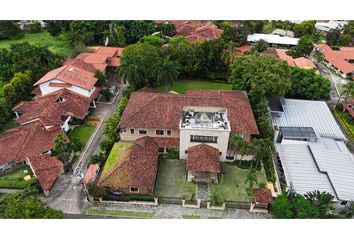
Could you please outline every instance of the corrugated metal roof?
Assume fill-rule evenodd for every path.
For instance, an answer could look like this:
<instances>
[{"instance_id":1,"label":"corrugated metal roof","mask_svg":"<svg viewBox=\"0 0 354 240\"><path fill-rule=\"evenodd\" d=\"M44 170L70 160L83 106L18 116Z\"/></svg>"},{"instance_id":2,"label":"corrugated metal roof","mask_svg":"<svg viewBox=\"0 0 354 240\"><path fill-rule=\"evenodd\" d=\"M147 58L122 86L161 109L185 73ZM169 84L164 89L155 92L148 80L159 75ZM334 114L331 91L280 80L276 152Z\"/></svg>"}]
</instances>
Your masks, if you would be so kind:
<instances>
[{"instance_id":1,"label":"corrugated metal roof","mask_svg":"<svg viewBox=\"0 0 354 240\"><path fill-rule=\"evenodd\" d=\"M303 195L308 192L316 190L330 192L333 196L337 196L336 195L326 174L319 172L315 162L312 156L307 142L301 142L304 144L299 144L300 141L288 141L287 140L288 144L275 144L281 160L285 176L286 181L288 186L292 185L295 191ZM296 142L298 143L291 144L291 142Z\"/></svg>"},{"instance_id":2,"label":"corrugated metal roof","mask_svg":"<svg viewBox=\"0 0 354 240\"><path fill-rule=\"evenodd\" d=\"M352 154L347 152L341 152L333 150L329 150L324 147L320 144L316 144L310 143L309 145L310 149L319 169L322 173L326 173L339 199L348 201L354 199L354 163Z\"/></svg>"},{"instance_id":3,"label":"corrugated metal roof","mask_svg":"<svg viewBox=\"0 0 354 240\"><path fill-rule=\"evenodd\" d=\"M314 101L291 99L287 99L283 98L281 101L283 109L283 114L272 114L272 121L274 125L286 127L313 127L317 133L322 136L331 136L337 138L347 140L336 122L332 114L327 105L324 101Z\"/></svg>"},{"instance_id":4,"label":"corrugated metal roof","mask_svg":"<svg viewBox=\"0 0 354 240\"><path fill-rule=\"evenodd\" d=\"M279 44L288 45L297 45L299 40L299 38L283 37L273 34L263 34L255 33L251 35L248 35L247 37L247 41L250 42L256 42L262 39L263 40L267 41L269 43Z\"/></svg>"}]
</instances>

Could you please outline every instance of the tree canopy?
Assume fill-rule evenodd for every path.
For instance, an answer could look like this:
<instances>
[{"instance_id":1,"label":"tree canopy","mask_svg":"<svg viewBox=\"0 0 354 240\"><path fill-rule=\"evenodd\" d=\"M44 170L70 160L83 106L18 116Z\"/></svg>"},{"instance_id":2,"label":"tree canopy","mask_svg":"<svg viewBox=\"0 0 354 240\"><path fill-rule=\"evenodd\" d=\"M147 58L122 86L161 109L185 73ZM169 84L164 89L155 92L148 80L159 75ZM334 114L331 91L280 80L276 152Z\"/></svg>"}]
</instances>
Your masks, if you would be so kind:
<instances>
[{"instance_id":1,"label":"tree canopy","mask_svg":"<svg viewBox=\"0 0 354 240\"><path fill-rule=\"evenodd\" d=\"M24 35L23 31L21 29L16 22L7 20L1 20L0 23L0 40L3 39L19 39L23 37Z\"/></svg>"},{"instance_id":2,"label":"tree canopy","mask_svg":"<svg viewBox=\"0 0 354 240\"><path fill-rule=\"evenodd\" d=\"M255 55L248 55L237 59L230 69L231 70L229 78L229 82L233 83L233 89L246 90L252 102L257 102L265 97L267 99L272 96L284 96L291 86L291 69L285 62L270 56L254 54Z\"/></svg>"},{"instance_id":3,"label":"tree canopy","mask_svg":"<svg viewBox=\"0 0 354 240\"><path fill-rule=\"evenodd\" d=\"M223 39L227 42L231 41L234 42L239 46L243 45L247 43L247 37L249 33L249 32L248 28L244 26L240 27L233 27L229 25L225 25L223 29L224 31L222 35L222 39Z\"/></svg>"},{"instance_id":4,"label":"tree canopy","mask_svg":"<svg viewBox=\"0 0 354 240\"><path fill-rule=\"evenodd\" d=\"M341 35L341 31L338 29L332 29L334 30L330 30L326 35L326 43L331 46L335 46L340 45Z\"/></svg>"},{"instance_id":5,"label":"tree canopy","mask_svg":"<svg viewBox=\"0 0 354 240\"><path fill-rule=\"evenodd\" d=\"M289 55L290 55L295 58L306 56L310 55L313 50L314 47L313 42L311 38L307 36L303 36L305 37L301 37L298 43L298 45L291 47L287 53Z\"/></svg>"},{"instance_id":6,"label":"tree canopy","mask_svg":"<svg viewBox=\"0 0 354 240\"><path fill-rule=\"evenodd\" d=\"M330 98L331 83L328 78L315 73L315 71L310 69L294 68L292 72L292 82L290 90L287 92L286 96L290 98L294 98L310 100L326 100Z\"/></svg>"}]
</instances>

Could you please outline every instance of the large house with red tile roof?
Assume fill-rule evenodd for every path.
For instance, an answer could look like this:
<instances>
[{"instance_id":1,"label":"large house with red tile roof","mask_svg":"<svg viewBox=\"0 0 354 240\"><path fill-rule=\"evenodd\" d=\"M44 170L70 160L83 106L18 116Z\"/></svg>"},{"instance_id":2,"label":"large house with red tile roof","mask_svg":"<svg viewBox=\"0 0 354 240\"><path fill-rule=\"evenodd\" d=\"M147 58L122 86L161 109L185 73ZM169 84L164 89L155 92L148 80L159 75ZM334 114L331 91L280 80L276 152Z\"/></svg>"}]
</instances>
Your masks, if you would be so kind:
<instances>
[{"instance_id":1,"label":"large house with red tile roof","mask_svg":"<svg viewBox=\"0 0 354 240\"><path fill-rule=\"evenodd\" d=\"M345 78L349 78L354 79L354 47L343 47L339 49L341 50L334 50L329 46L326 44L318 44L315 48L321 52L322 52L323 56L324 63L333 68L341 75Z\"/></svg>"},{"instance_id":2,"label":"large house with red tile roof","mask_svg":"<svg viewBox=\"0 0 354 240\"><path fill-rule=\"evenodd\" d=\"M167 149L179 149L179 158L193 163L189 172L189 180L196 179L198 172L203 173L207 172L211 176L218 172L220 168L214 168L214 162L233 160L238 157L238 152L231 147L229 142L230 134L239 134L245 139L250 141L253 135L259 134L255 119L246 93L234 90L227 91L217 90L189 90L185 94L159 93L146 90L134 92L131 96L121 118L120 123L121 130L120 137L121 141L134 141L144 136L148 136L152 138L159 147L159 152L166 152ZM196 155L205 156L205 152L206 154L214 157L207 161L201 158L195 159ZM218 156L209 153L218 151ZM201 143L208 146L200 147ZM198 154L193 154L194 150ZM190 154L191 149L192 151L192 157Z\"/></svg>"}]
</instances>

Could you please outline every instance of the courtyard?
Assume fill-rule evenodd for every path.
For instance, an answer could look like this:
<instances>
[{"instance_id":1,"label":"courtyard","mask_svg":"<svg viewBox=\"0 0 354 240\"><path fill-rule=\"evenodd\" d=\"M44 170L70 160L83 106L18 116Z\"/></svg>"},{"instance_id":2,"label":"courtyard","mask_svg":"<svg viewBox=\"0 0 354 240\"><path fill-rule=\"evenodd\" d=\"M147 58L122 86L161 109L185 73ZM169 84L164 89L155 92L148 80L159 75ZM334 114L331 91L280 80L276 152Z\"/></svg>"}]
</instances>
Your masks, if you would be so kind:
<instances>
[{"instance_id":1,"label":"courtyard","mask_svg":"<svg viewBox=\"0 0 354 240\"><path fill-rule=\"evenodd\" d=\"M186 163L184 160L174 159L163 159L159 161L159 165L156 183L155 190L155 194L160 197L173 198L184 198L188 200L195 198L195 192L196 188L194 183L188 182L186 180L186 174L187 176L186 167Z\"/></svg>"}]
</instances>

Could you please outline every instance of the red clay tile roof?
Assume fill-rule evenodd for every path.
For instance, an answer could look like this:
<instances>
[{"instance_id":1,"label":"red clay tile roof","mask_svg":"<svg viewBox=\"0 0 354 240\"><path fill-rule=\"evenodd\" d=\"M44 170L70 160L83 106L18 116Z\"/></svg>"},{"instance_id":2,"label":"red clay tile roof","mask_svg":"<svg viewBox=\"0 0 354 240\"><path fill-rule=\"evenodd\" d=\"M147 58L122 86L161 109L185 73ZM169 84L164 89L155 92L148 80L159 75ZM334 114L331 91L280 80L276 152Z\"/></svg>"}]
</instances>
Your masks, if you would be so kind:
<instances>
[{"instance_id":1,"label":"red clay tile roof","mask_svg":"<svg viewBox=\"0 0 354 240\"><path fill-rule=\"evenodd\" d=\"M54 128L50 131L46 130L44 126L39 121L35 121L35 122L17 127L6 132L0 135L0 166L4 164L8 163L12 161L20 162L24 161L26 157L35 156L43 153L52 149L54 140L57 134L64 134L63 130L59 128Z\"/></svg>"},{"instance_id":2,"label":"red clay tile roof","mask_svg":"<svg viewBox=\"0 0 354 240\"><path fill-rule=\"evenodd\" d=\"M39 86L38 86L35 88L34 89L31 93L38 97L39 96L43 95L42 94Z\"/></svg>"},{"instance_id":3,"label":"red clay tile roof","mask_svg":"<svg viewBox=\"0 0 354 240\"><path fill-rule=\"evenodd\" d=\"M185 95L181 94L139 92L134 92L131 96L120 120L120 126L124 128L143 128L166 129L179 130L179 123L182 118L182 110L184 106L201 106L226 107L231 127L231 132L235 133L250 134L257 134L259 133L253 113L247 95L243 92L235 90L224 91L222 90L188 90Z\"/></svg>"},{"instance_id":4,"label":"red clay tile roof","mask_svg":"<svg viewBox=\"0 0 354 240\"><path fill-rule=\"evenodd\" d=\"M221 38L223 31L224 30L220 29L209 21L182 21L184 22L179 22L177 26L175 23L176 29L177 36L178 35L182 35L186 37L189 41L202 41L212 39L217 39Z\"/></svg>"},{"instance_id":5,"label":"red clay tile roof","mask_svg":"<svg viewBox=\"0 0 354 240\"><path fill-rule=\"evenodd\" d=\"M147 92L156 93L156 91L152 88L146 87L144 87L136 91L139 92Z\"/></svg>"},{"instance_id":6,"label":"red clay tile roof","mask_svg":"<svg viewBox=\"0 0 354 240\"><path fill-rule=\"evenodd\" d=\"M189 170L195 172L206 172L219 173L220 171L220 159L219 150L206 144L199 144L188 149L187 168Z\"/></svg>"},{"instance_id":7,"label":"red clay tile roof","mask_svg":"<svg viewBox=\"0 0 354 240\"><path fill-rule=\"evenodd\" d=\"M92 88L95 84L97 80L98 79L94 77L94 73L85 70L74 66L72 65L65 65L61 67L53 70L44 75L41 79L37 81L34 85L35 86L39 85L39 84L47 82L51 80L56 79L64 82L70 84L80 87L87 90L91 90Z\"/></svg>"},{"instance_id":8,"label":"red clay tile roof","mask_svg":"<svg viewBox=\"0 0 354 240\"><path fill-rule=\"evenodd\" d=\"M99 164L91 164L88 169L84 177L84 180L87 184L91 182L92 181L94 176L99 169Z\"/></svg>"},{"instance_id":9,"label":"red clay tile roof","mask_svg":"<svg viewBox=\"0 0 354 240\"><path fill-rule=\"evenodd\" d=\"M80 68L87 71L94 73L95 73L96 69L93 65L85 62L81 59L67 59L64 63L63 65L71 65L75 67Z\"/></svg>"},{"instance_id":10,"label":"red clay tile roof","mask_svg":"<svg viewBox=\"0 0 354 240\"><path fill-rule=\"evenodd\" d=\"M200 22L196 21L190 21L176 27L176 31L177 35L181 35L186 36L191 35L197 28L202 26L202 24Z\"/></svg>"},{"instance_id":11,"label":"red clay tile roof","mask_svg":"<svg viewBox=\"0 0 354 240\"><path fill-rule=\"evenodd\" d=\"M286 54L286 50L282 49L280 49L268 48L267 50L262 53L264 54L274 56L282 60L287 62L288 65L292 67L309 68L316 68L315 64L309 59L304 57L295 58L295 60L293 57Z\"/></svg>"},{"instance_id":12,"label":"red clay tile roof","mask_svg":"<svg viewBox=\"0 0 354 240\"><path fill-rule=\"evenodd\" d=\"M89 97L85 97L64 88L55 92L37 98L31 101L24 101L20 102L17 106L13 108L13 111L18 111L23 113L20 116L16 121L20 123L25 123L34 119L38 119L46 126L56 126L62 124L63 122L62 116L70 116L75 117L81 119L85 118L87 111L88 111L91 100ZM57 102L60 97L65 100L63 102Z\"/></svg>"},{"instance_id":13,"label":"red clay tile roof","mask_svg":"<svg viewBox=\"0 0 354 240\"><path fill-rule=\"evenodd\" d=\"M251 45L244 45L238 48L238 50L242 53L244 53L249 51L253 48L252 47Z\"/></svg>"},{"instance_id":14,"label":"red clay tile roof","mask_svg":"<svg viewBox=\"0 0 354 240\"><path fill-rule=\"evenodd\" d=\"M152 193L154 186L158 165L158 146L151 137L146 136L136 140L134 145L130 148L126 150L128 154L124 154L124 158L119 161L118 165L105 175L100 177L98 184L101 186L119 190L120 189L135 187L148 189Z\"/></svg>"},{"instance_id":15,"label":"red clay tile roof","mask_svg":"<svg viewBox=\"0 0 354 240\"><path fill-rule=\"evenodd\" d=\"M304 57L298 57L300 58L296 58L295 57L294 62L297 67L308 68L316 68L315 64L309 59Z\"/></svg>"},{"instance_id":16,"label":"red clay tile roof","mask_svg":"<svg viewBox=\"0 0 354 240\"><path fill-rule=\"evenodd\" d=\"M253 196L256 203L261 204L268 204L272 203L273 199L272 194L270 190L265 188L260 188L262 189L253 189Z\"/></svg>"},{"instance_id":17,"label":"red clay tile roof","mask_svg":"<svg viewBox=\"0 0 354 240\"><path fill-rule=\"evenodd\" d=\"M160 148L179 148L179 138L161 137L152 137L153 139Z\"/></svg>"},{"instance_id":18,"label":"red clay tile roof","mask_svg":"<svg viewBox=\"0 0 354 240\"><path fill-rule=\"evenodd\" d=\"M53 184L57 178L60 174L63 168L63 163L55 157L51 157L51 156L44 154L46 155L41 155L37 156L27 157L27 160L33 170L35 175L39 181L41 185L43 190L50 190Z\"/></svg>"},{"instance_id":19,"label":"red clay tile roof","mask_svg":"<svg viewBox=\"0 0 354 240\"><path fill-rule=\"evenodd\" d=\"M217 39L221 38L221 36L223 32L223 30L218 28L216 25L212 24L209 25L203 26L202 26L196 29L192 34L201 36L202 37L206 39Z\"/></svg>"},{"instance_id":20,"label":"red clay tile roof","mask_svg":"<svg viewBox=\"0 0 354 240\"><path fill-rule=\"evenodd\" d=\"M94 51L91 53L82 53L78 55L75 59L81 60L89 64L91 64L97 69L101 71L105 70L107 66L116 67L120 66L120 58L119 58L122 54L124 50L124 48L98 46L94 47L90 47L90 50Z\"/></svg>"},{"instance_id":21,"label":"red clay tile roof","mask_svg":"<svg viewBox=\"0 0 354 240\"><path fill-rule=\"evenodd\" d=\"M354 60L354 48L343 48L340 50L333 50L326 44L320 44L316 46L317 48L322 49L323 55L326 61L330 63L345 74L352 73L354 70L354 64L349 63L348 61L350 60Z\"/></svg>"}]
</instances>

